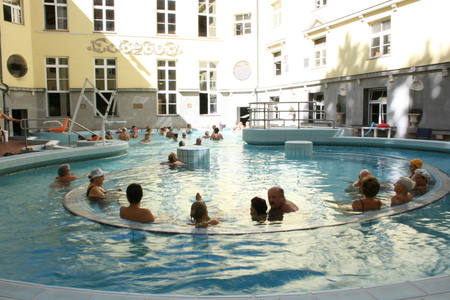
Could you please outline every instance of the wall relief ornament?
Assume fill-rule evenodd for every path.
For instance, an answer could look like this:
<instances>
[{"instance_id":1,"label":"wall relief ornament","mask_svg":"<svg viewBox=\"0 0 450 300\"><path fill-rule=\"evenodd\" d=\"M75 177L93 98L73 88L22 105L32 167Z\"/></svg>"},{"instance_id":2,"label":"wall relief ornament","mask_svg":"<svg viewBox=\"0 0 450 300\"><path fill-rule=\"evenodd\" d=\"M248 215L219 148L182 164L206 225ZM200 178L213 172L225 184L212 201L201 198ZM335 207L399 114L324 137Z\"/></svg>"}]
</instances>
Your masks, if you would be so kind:
<instances>
[{"instance_id":1,"label":"wall relief ornament","mask_svg":"<svg viewBox=\"0 0 450 300\"><path fill-rule=\"evenodd\" d=\"M175 56L184 52L180 48L180 46L172 42L167 42L163 45L156 45L149 41L145 41L141 43L132 42L125 40L120 41L118 48L117 46L109 41L105 38L100 38L91 41L92 46L87 47L88 50L99 53L103 53L107 52L114 53L121 52L125 54L140 55L162 55Z\"/></svg>"}]
</instances>

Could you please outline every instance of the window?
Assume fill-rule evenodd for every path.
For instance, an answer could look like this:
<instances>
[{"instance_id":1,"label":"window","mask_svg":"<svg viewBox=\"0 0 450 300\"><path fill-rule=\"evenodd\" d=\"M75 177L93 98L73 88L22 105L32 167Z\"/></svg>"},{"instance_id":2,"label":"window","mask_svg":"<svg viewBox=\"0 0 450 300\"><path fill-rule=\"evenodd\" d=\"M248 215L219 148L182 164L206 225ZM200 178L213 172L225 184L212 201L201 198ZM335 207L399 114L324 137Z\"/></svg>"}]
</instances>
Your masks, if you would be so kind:
<instances>
[{"instance_id":1,"label":"window","mask_svg":"<svg viewBox=\"0 0 450 300\"><path fill-rule=\"evenodd\" d=\"M157 0L157 34L176 34L176 12L175 14L176 6L176 0Z\"/></svg>"},{"instance_id":2,"label":"window","mask_svg":"<svg viewBox=\"0 0 450 300\"><path fill-rule=\"evenodd\" d=\"M200 104L200 114L217 114L217 62L200 62L199 67L200 94L199 96Z\"/></svg>"},{"instance_id":3,"label":"window","mask_svg":"<svg viewBox=\"0 0 450 300\"><path fill-rule=\"evenodd\" d=\"M22 56L13 54L9 57L7 61L7 68L10 74L14 77L20 78L21 77L25 76L28 70L27 64L25 60Z\"/></svg>"},{"instance_id":4,"label":"window","mask_svg":"<svg viewBox=\"0 0 450 300\"><path fill-rule=\"evenodd\" d=\"M251 34L251 14L242 14L240 15L236 15L235 18L235 34L236 36L240 35L244 35Z\"/></svg>"},{"instance_id":5,"label":"window","mask_svg":"<svg viewBox=\"0 0 450 300\"><path fill-rule=\"evenodd\" d=\"M316 67L325 66L326 64L326 37L324 37L314 41L314 66Z\"/></svg>"},{"instance_id":6,"label":"window","mask_svg":"<svg viewBox=\"0 0 450 300\"><path fill-rule=\"evenodd\" d=\"M323 7L327 5L327 0L315 0L315 8L319 8Z\"/></svg>"},{"instance_id":7,"label":"window","mask_svg":"<svg viewBox=\"0 0 450 300\"><path fill-rule=\"evenodd\" d=\"M50 30L68 30L67 15L67 0L44 0L45 29Z\"/></svg>"},{"instance_id":8,"label":"window","mask_svg":"<svg viewBox=\"0 0 450 300\"><path fill-rule=\"evenodd\" d=\"M115 17L114 4L114 0L94 0L94 31L106 31L111 32L115 31Z\"/></svg>"},{"instance_id":9,"label":"window","mask_svg":"<svg viewBox=\"0 0 450 300\"><path fill-rule=\"evenodd\" d=\"M273 27L276 27L281 25L281 0L272 4L273 10Z\"/></svg>"},{"instance_id":10,"label":"window","mask_svg":"<svg viewBox=\"0 0 450 300\"><path fill-rule=\"evenodd\" d=\"M176 81L176 62L169 60L157 60L158 86L158 114L163 115L168 115L177 114L177 97L176 88L177 90Z\"/></svg>"},{"instance_id":11,"label":"window","mask_svg":"<svg viewBox=\"0 0 450 300\"><path fill-rule=\"evenodd\" d=\"M7 21L18 24L22 24L22 0L3 0L3 6L4 20Z\"/></svg>"},{"instance_id":12,"label":"window","mask_svg":"<svg viewBox=\"0 0 450 300\"><path fill-rule=\"evenodd\" d=\"M324 97L323 93L315 93L314 95L313 93L314 108L314 115L313 119L318 120L324 120L325 118L325 114Z\"/></svg>"},{"instance_id":13,"label":"window","mask_svg":"<svg viewBox=\"0 0 450 300\"><path fill-rule=\"evenodd\" d=\"M70 104L69 81L69 73L68 58L46 58L46 72L47 94L47 102L48 116L70 116Z\"/></svg>"},{"instance_id":14,"label":"window","mask_svg":"<svg viewBox=\"0 0 450 300\"><path fill-rule=\"evenodd\" d=\"M309 108L308 117L309 121L307 122L314 123L312 122L319 121L327 119L326 118L324 102L324 96L323 92L319 92L317 93L310 93L309 96L308 110Z\"/></svg>"},{"instance_id":15,"label":"window","mask_svg":"<svg viewBox=\"0 0 450 300\"><path fill-rule=\"evenodd\" d=\"M369 123L381 124L383 119L387 123L386 115L387 107L387 89L373 89L369 91Z\"/></svg>"},{"instance_id":16,"label":"window","mask_svg":"<svg viewBox=\"0 0 450 300\"><path fill-rule=\"evenodd\" d=\"M117 89L117 83L116 58L96 58L95 61L95 83L96 87L103 96L109 101L112 95ZM96 93L96 107L102 114L106 114L108 105L102 97ZM109 115L117 115L117 105L114 111L109 110Z\"/></svg>"},{"instance_id":17,"label":"window","mask_svg":"<svg viewBox=\"0 0 450 300\"><path fill-rule=\"evenodd\" d=\"M199 37L216 37L216 0L199 0L199 15L198 17Z\"/></svg>"},{"instance_id":18,"label":"window","mask_svg":"<svg viewBox=\"0 0 450 300\"><path fill-rule=\"evenodd\" d=\"M274 67L274 75L277 76L281 75L282 73L281 51L277 51L279 52L274 52L273 55L274 63L273 61Z\"/></svg>"},{"instance_id":19,"label":"window","mask_svg":"<svg viewBox=\"0 0 450 300\"><path fill-rule=\"evenodd\" d=\"M391 53L391 20L386 20L384 21L376 22L372 24L371 52L370 54L372 58L375 57L386 55Z\"/></svg>"}]
</instances>

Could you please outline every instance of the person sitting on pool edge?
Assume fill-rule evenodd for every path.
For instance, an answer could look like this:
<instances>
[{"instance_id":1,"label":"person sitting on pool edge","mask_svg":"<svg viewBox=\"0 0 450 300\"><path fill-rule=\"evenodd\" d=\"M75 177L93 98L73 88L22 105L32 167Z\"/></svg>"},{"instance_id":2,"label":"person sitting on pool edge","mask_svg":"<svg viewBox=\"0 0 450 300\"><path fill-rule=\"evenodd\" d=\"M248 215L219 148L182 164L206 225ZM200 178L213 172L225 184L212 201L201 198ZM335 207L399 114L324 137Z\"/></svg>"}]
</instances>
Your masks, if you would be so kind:
<instances>
[{"instance_id":1,"label":"person sitting on pool edge","mask_svg":"<svg viewBox=\"0 0 450 300\"><path fill-rule=\"evenodd\" d=\"M394 206L406 203L412 200L413 197L410 192L414 188L415 184L416 183L409 178L407 177L400 177L394 185L394 190L396 194L390 199L391 205L391 207Z\"/></svg>"},{"instance_id":2,"label":"person sitting on pool edge","mask_svg":"<svg viewBox=\"0 0 450 300\"><path fill-rule=\"evenodd\" d=\"M255 197L251 199L251 202L250 213L253 221L265 221L267 218L267 205L265 200L259 197Z\"/></svg>"},{"instance_id":3,"label":"person sitting on pool edge","mask_svg":"<svg viewBox=\"0 0 450 300\"><path fill-rule=\"evenodd\" d=\"M178 162L177 154L173 152L171 152L168 157L168 161L166 162L162 162L159 164L164 165L172 165L176 166L180 165L184 165L185 164L179 161Z\"/></svg>"},{"instance_id":4,"label":"person sitting on pool edge","mask_svg":"<svg viewBox=\"0 0 450 300\"><path fill-rule=\"evenodd\" d=\"M90 175L88 176L90 180L90 185L88 186L86 196L90 198L103 198L107 192L102 186L104 182L104 176L109 172L104 172L99 168L95 168L95 169L91 171ZM122 189L118 188L120 189L116 189L116 191L122 191Z\"/></svg>"},{"instance_id":5,"label":"person sitting on pool edge","mask_svg":"<svg viewBox=\"0 0 450 300\"><path fill-rule=\"evenodd\" d=\"M143 190L141 185L133 183L127 187L126 191L127 199L129 203L129 207L123 206L120 209L120 217L124 219L137 222L146 223L154 222L155 218L152 213L149 209L140 207L141 200L143 196Z\"/></svg>"},{"instance_id":6,"label":"person sitting on pool edge","mask_svg":"<svg viewBox=\"0 0 450 300\"><path fill-rule=\"evenodd\" d=\"M361 184L361 190L364 196L365 197L361 199L357 199L353 201L352 206L353 211L359 211L376 210L382 208L382 202L379 200L374 198L378 193L380 189L380 184L378 180L373 176L367 176L362 179Z\"/></svg>"},{"instance_id":7,"label":"person sitting on pool edge","mask_svg":"<svg viewBox=\"0 0 450 300\"><path fill-rule=\"evenodd\" d=\"M86 197L90 197L99 198L105 197L104 196L107 191L102 187L104 180L104 176L109 172L105 172L98 168L94 168L96 169L92 170L89 176L90 182L91 182L87 189Z\"/></svg>"},{"instance_id":8,"label":"person sitting on pool edge","mask_svg":"<svg viewBox=\"0 0 450 300\"><path fill-rule=\"evenodd\" d=\"M202 228L207 227L209 226L207 225L216 225L220 222L218 220L214 219L211 220L209 216L206 204L202 201L202 197L198 192L196 195L196 200L191 206L191 211L190 216L196 227Z\"/></svg>"},{"instance_id":9,"label":"person sitting on pool edge","mask_svg":"<svg viewBox=\"0 0 450 300\"><path fill-rule=\"evenodd\" d=\"M420 159L414 158L416 159L411 160L409 166L410 174L409 178L412 178L414 176L415 172L415 170L422 168L423 164L423 163Z\"/></svg>"},{"instance_id":10,"label":"person sitting on pool edge","mask_svg":"<svg viewBox=\"0 0 450 300\"><path fill-rule=\"evenodd\" d=\"M420 195L426 193L428 187L428 183L431 179L430 175L426 170L422 169L418 169L414 171L416 172L415 173L411 179L415 182L415 186L412 191L413 191L413 194Z\"/></svg>"},{"instance_id":11,"label":"person sitting on pool edge","mask_svg":"<svg viewBox=\"0 0 450 300\"><path fill-rule=\"evenodd\" d=\"M298 211L299 208L293 202L286 199L285 200L284 191L281 187L276 186L271 188L268 191L268 200L272 210L279 209L283 210L282 211L286 213Z\"/></svg>"}]
</instances>

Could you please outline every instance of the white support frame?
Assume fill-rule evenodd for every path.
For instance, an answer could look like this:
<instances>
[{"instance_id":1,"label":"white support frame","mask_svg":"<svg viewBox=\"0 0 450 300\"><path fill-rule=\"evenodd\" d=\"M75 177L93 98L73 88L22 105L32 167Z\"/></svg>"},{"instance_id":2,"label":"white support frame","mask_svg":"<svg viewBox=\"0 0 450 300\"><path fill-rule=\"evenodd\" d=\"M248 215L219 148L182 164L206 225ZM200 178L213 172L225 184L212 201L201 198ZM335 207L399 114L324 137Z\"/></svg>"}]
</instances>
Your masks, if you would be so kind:
<instances>
[{"instance_id":1,"label":"white support frame","mask_svg":"<svg viewBox=\"0 0 450 300\"><path fill-rule=\"evenodd\" d=\"M69 135L72 131L73 127L81 102L84 100L92 107L97 114L101 116L102 120L101 136L103 145L105 145L105 124L120 123L124 123L127 121L112 121L113 116L111 116L111 121L107 121L108 114L112 105L113 111L115 108L117 100L116 101L115 97L117 93L114 91L111 92L111 96L109 100L107 100L90 80L86 78L81 91L77 104L69 129ZM96 94L100 95L107 104L106 114L102 114L97 108L95 104L85 95L86 85L89 84L94 90ZM97 144L97 140L95 144Z\"/></svg>"}]
</instances>

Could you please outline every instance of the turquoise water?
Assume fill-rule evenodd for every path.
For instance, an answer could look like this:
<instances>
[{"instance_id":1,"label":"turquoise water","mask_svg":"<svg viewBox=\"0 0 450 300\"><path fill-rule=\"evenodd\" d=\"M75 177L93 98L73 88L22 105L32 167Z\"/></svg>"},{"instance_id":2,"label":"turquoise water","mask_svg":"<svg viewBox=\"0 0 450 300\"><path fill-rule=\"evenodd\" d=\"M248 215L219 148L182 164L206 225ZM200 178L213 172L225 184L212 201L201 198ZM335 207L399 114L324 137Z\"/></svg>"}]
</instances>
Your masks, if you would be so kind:
<instances>
[{"instance_id":1,"label":"turquoise water","mask_svg":"<svg viewBox=\"0 0 450 300\"><path fill-rule=\"evenodd\" d=\"M449 254L450 218L448 197L417 210L368 222L308 230L277 233L226 235L157 234L134 230L104 226L70 214L60 204L67 190L56 190L47 187L56 175L57 165L3 177L0 191L3 201L0 225L1 261L0 277L44 284L100 290L140 293L218 295L241 294L269 294L325 290L387 283L447 274L450 263ZM96 167L112 172L130 169L126 176L112 176L104 183L107 188L126 187L135 172L137 176L134 180L145 187L145 202L161 222L185 226L189 207L197 190L203 194L213 217L219 217L222 221L216 230L231 228L243 229L258 226L273 226L281 228L299 222L299 215L288 214L281 224L256 225L249 220L249 202L254 195L266 198L266 189L273 185L280 185L285 189L287 197L296 203L314 219L343 217L341 212L329 208L323 201L331 199L350 203L354 196L341 192L348 185L347 180L355 180L360 169L369 168L382 181L394 182L399 176L408 172L406 160L419 157L426 163L449 173L450 165L446 154L369 148L314 147L322 160L309 162L284 159L284 147L254 147L244 145L238 133L226 132L224 142L203 141L205 145L211 147L210 170L171 169L158 163L167 159L167 154L176 149L176 143L154 134L152 144L143 145L131 140L129 153L120 157L71 164L72 171L84 174ZM341 156L331 152L378 154L382 157ZM107 212L111 218L120 205L115 202ZM87 178L73 182L73 187L87 183ZM197 135L190 137L193 144ZM392 160L386 156L400 158Z\"/></svg>"}]
</instances>

